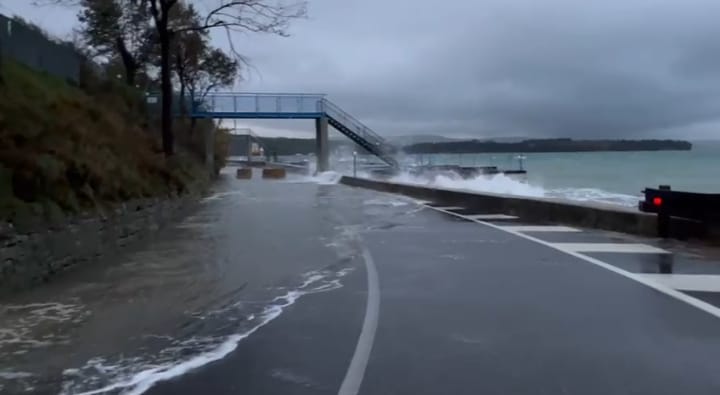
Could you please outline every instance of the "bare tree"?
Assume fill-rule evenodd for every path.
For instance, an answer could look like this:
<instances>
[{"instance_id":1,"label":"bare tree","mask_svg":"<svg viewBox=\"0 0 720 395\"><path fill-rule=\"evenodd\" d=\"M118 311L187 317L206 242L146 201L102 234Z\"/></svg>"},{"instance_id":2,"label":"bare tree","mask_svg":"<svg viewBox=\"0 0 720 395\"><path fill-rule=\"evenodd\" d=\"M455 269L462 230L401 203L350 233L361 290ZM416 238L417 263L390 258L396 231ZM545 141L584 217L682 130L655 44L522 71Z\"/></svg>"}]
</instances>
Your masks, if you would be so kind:
<instances>
[{"instance_id":1,"label":"bare tree","mask_svg":"<svg viewBox=\"0 0 720 395\"><path fill-rule=\"evenodd\" d=\"M207 31L182 31L174 34L172 46L172 51L173 61L180 87L180 110L182 115L187 115L187 107L185 98L188 86L192 81L194 76L200 71L203 58L209 50L209 35ZM175 7L170 22L171 28L190 26L199 26L201 22L199 15L192 4L186 6L182 2Z\"/></svg>"},{"instance_id":2,"label":"bare tree","mask_svg":"<svg viewBox=\"0 0 720 395\"><path fill-rule=\"evenodd\" d=\"M132 6L146 7L152 19L159 49L160 84L161 88L161 114L163 149L166 156L174 155L173 118L172 49L173 39L176 35L188 32L201 32L219 28L225 29L228 35L230 48L237 61L244 62L244 59L235 48L232 38L232 32L250 32L274 34L285 37L291 21L305 16L307 3L305 0L234 0L156 0L34 0L34 3L74 5L78 5L85 1L123 1ZM201 23L192 23L186 26L172 24L170 16L180 4L191 4L203 3L209 11L200 17Z\"/></svg>"},{"instance_id":3,"label":"bare tree","mask_svg":"<svg viewBox=\"0 0 720 395\"><path fill-rule=\"evenodd\" d=\"M239 74L239 63L219 49L210 49L204 52L198 67L193 72L187 74L187 85L193 105L197 103L203 103L208 93L218 88L232 86L237 79ZM196 118L192 118L191 123L191 132L195 129Z\"/></svg>"},{"instance_id":4,"label":"bare tree","mask_svg":"<svg viewBox=\"0 0 720 395\"><path fill-rule=\"evenodd\" d=\"M162 104L161 109L163 148L166 155L170 156L174 154L172 124L172 94L171 47L173 35L183 32L196 31L204 31L215 28L223 28L229 31L244 31L268 33L287 36L287 29L291 20L302 17L306 14L306 2L302 0L293 3L287 4L279 0L217 0L217 5L203 17L204 23L197 25L170 27L169 22L169 15L178 4L180 0L144 0L148 5L154 20L160 46L160 65ZM230 40L233 52L237 53L232 45Z\"/></svg>"}]
</instances>

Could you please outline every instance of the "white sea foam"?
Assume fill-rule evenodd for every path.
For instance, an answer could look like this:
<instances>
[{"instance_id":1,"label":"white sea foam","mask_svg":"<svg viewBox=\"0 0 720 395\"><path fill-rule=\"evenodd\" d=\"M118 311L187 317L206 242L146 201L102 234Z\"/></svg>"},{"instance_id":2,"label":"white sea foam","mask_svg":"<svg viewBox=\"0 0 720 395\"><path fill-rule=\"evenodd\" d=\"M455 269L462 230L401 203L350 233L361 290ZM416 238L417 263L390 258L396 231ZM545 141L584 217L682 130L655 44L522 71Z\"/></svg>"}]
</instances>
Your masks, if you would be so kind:
<instances>
[{"instance_id":1,"label":"white sea foam","mask_svg":"<svg viewBox=\"0 0 720 395\"><path fill-rule=\"evenodd\" d=\"M450 175L437 175L431 178L413 176L406 173L402 173L390 179L391 182L396 182L410 184L426 185L443 188L461 190L466 190L536 197L542 197L546 193L544 189L510 177L502 174L482 176L466 179L458 176L454 177Z\"/></svg>"},{"instance_id":2,"label":"white sea foam","mask_svg":"<svg viewBox=\"0 0 720 395\"><path fill-rule=\"evenodd\" d=\"M222 337L196 337L181 342L176 346L159 353L161 357L166 354L172 357L149 361L133 358L113 362L100 358L91 359L81 369L67 369L63 372L66 379L61 394L88 395L110 393L121 393L125 395L140 395L159 382L174 378L214 361L220 360L235 350L240 342L281 315L286 308L294 303L304 295L333 290L341 287L340 278L352 270L347 268L338 272L324 271L312 271L305 274L302 282L298 287L270 300L260 313L247 315L247 320L253 324L241 332ZM92 374L112 378L103 382ZM195 350L192 356L186 357L188 348Z\"/></svg>"},{"instance_id":3,"label":"white sea foam","mask_svg":"<svg viewBox=\"0 0 720 395\"><path fill-rule=\"evenodd\" d=\"M201 203L206 203L211 202L216 200L220 200L229 196L238 195L243 197L248 198L246 192L238 190L231 190L233 191L218 192L208 196L200 200Z\"/></svg>"},{"instance_id":4,"label":"white sea foam","mask_svg":"<svg viewBox=\"0 0 720 395\"><path fill-rule=\"evenodd\" d=\"M405 206L410 204L406 201L394 199L370 199L363 202L364 205L372 205L383 206L398 207Z\"/></svg>"},{"instance_id":5,"label":"white sea foam","mask_svg":"<svg viewBox=\"0 0 720 395\"><path fill-rule=\"evenodd\" d=\"M34 376L30 373L24 372L8 371L4 371L0 370L0 379L11 380L26 378L27 378Z\"/></svg>"},{"instance_id":6,"label":"white sea foam","mask_svg":"<svg viewBox=\"0 0 720 395\"><path fill-rule=\"evenodd\" d=\"M67 335L60 331L36 333L35 328L41 327L79 324L91 314L83 305L53 302L35 303L19 305L0 305L0 316L3 321L3 326L0 330L0 351L9 346L17 354L27 351L28 349L48 346L63 343L67 340Z\"/></svg>"},{"instance_id":7,"label":"white sea foam","mask_svg":"<svg viewBox=\"0 0 720 395\"><path fill-rule=\"evenodd\" d=\"M35 389L32 383L35 376L31 373L9 370L0 370L0 393L18 393L31 393Z\"/></svg>"},{"instance_id":8,"label":"white sea foam","mask_svg":"<svg viewBox=\"0 0 720 395\"><path fill-rule=\"evenodd\" d=\"M334 185L338 183L342 177L342 174L334 171L327 171L308 176L303 176L288 178L287 183L313 183L321 185Z\"/></svg>"},{"instance_id":9,"label":"white sea foam","mask_svg":"<svg viewBox=\"0 0 720 395\"><path fill-rule=\"evenodd\" d=\"M594 202L625 206L633 206L637 204L638 196L615 193L593 188L563 188L549 189L526 181L502 174L492 175L483 175L467 179L458 176L446 175L437 175L433 178L412 176L406 173L402 173L390 179L391 182L429 186L448 189L494 193L530 197L548 197L573 201Z\"/></svg>"},{"instance_id":10,"label":"white sea foam","mask_svg":"<svg viewBox=\"0 0 720 395\"><path fill-rule=\"evenodd\" d=\"M327 277L319 272L313 272L315 271L308 273L304 276L306 277L305 281L301 284L299 288L303 289L316 282L321 280Z\"/></svg>"},{"instance_id":11,"label":"white sea foam","mask_svg":"<svg viewBox=\"0 0 720 395\"><path fill-rule=\"evenodd\" d=\"M307 177L308 181L315 182L321 185L330 185L337 184L343 176L341 174L333 171L325 171L327 172L322 172L310 177Z\"/></svg>"},{"instance_id":12,"label":"white sea foam","mask_svg":"<svg viewBox=\"0 0 720 395\"><path fill-rule=\"evenodd\" d=\"M632 207L637 206L637 202L641 199L641 196L636 196L624 194L614 193L598 189L590 188L559 188L557 189L552 189L547 192L547 196L556 198L588 202L595 202Z\"/></svg>"}]
</instances>

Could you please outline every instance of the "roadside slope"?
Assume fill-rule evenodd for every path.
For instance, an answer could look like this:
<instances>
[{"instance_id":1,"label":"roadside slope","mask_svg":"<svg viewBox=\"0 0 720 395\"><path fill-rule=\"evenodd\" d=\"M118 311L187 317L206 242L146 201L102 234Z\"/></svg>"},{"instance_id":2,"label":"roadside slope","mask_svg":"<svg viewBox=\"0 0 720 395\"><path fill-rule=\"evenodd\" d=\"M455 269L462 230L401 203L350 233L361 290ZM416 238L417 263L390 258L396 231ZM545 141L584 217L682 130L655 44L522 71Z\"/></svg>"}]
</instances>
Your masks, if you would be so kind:
<instances>
[{"instance_id":1,"label":"roadside slope","mask_svg":"<svg viewBox=\"0 0 720 395\"><path fill-rule=\"evenodd\" d=\"M136 198L151 197L165 197L185 193L195 183L207 177L198 159L192 154L180 154L168 161L163 157L160 145L144 107L142 94L123 85L117 81L99 79L86 72L79 87L72 86L61 80L12 62L2 64L2 83L0 87L0 220L20 224L31 219L53 220L66 214L107 207Z\"/></svg>"}]
</instances>

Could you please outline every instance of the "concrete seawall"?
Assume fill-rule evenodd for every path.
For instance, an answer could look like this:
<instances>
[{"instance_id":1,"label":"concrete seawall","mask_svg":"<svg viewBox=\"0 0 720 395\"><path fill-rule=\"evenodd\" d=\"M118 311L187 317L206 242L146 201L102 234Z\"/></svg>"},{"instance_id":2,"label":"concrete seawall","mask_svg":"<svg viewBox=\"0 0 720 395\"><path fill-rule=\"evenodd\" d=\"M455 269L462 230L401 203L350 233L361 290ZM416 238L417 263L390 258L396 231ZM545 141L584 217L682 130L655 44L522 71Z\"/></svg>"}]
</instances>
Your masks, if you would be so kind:
<instances>
[{"instance_id":1,"label":"concrete seawall","mask_svg":"<svg viewBox=\"0 0 720 395\"><path fill-rule=\"evenodd\" d=\"M566 224L589 228L594 228L646 236L657 236L657 215L640 212L634 209L589 203L577 203L547 198L522 197L500 194L441 189L423 186L398 183L343 176L339 183L347 185L400 194L449 206L461 206L482 213L500 213L517 216L529 221ZM699 223L673 217L672 222L673 236L681 238L694 237L701 237L705 231Z\"/></svg>"}]
</instances>

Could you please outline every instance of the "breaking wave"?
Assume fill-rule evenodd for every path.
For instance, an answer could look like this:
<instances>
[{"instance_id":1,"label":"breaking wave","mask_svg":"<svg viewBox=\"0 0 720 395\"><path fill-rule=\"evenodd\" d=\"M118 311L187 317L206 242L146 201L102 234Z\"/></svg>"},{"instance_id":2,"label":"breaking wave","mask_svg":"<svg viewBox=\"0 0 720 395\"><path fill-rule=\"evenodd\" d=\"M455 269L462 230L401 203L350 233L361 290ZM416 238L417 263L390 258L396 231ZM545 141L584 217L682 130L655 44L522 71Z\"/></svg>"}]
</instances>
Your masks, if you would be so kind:
<instances>
[{"instance_id":1,"label":"breaking wave","mask_svg":"<svg viewBox=\"0 0 720 395\"><path fill-rule=\"evenodd\" d=\"M638 200L638 196L615 193L593 188L565 188L547 189L529 182L523 179L515 178L504 174L488 175L483 175L467 179L457 176L443 174L432 177L418 177L405 173L393 177L388 181L400 183L429 186L448 189L502 194L529 197L542 197L584 202L592 202L630 207L636 206Z\"/></svg>"}]
</instances>

